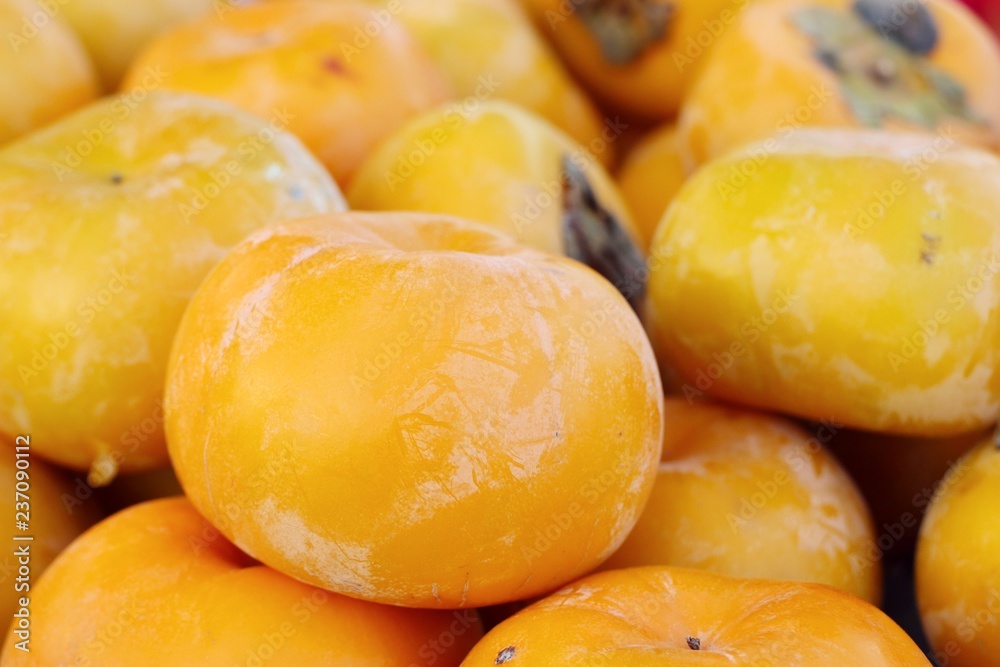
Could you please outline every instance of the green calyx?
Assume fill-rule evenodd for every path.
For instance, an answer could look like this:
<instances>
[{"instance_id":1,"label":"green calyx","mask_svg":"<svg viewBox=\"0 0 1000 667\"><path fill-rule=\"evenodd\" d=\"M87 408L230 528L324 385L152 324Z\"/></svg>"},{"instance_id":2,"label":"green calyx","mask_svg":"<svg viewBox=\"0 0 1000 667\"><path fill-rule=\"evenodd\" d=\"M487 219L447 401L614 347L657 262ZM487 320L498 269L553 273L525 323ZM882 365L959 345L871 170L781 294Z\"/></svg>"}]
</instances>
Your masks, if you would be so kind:
<instances>
[{"instance_id":1,"label":"green calyx","mask_svg":"<svg viewBox=\"0 0 1000 667\"><path fill-rule=\"evenodd\" d=\"M605 59L613 65L626 65L637 59L653 44L664 38L676 10L672 3L661 0L576 0L576 11L580 20L599 43Z\"/></svg>"},{"instance_id":2,"label":"green calyx","mask_svg":"<svg viewBox=\"0 0 1000 667\"><path fill-rule=\"evenodd\" d=\"M837 75L846 100L859 121L870 127L881 127L888 116L932 129L949 117L975 122L980 120L970 108L962 85L929 62L925 56L937 45L937 29L924 6L911 0L858 0L852 13L819 6L799 10L791 16L793 24L812 39L816 58ZM903 12L903 6L920 8Z\"/></svg>"}]
</instances>

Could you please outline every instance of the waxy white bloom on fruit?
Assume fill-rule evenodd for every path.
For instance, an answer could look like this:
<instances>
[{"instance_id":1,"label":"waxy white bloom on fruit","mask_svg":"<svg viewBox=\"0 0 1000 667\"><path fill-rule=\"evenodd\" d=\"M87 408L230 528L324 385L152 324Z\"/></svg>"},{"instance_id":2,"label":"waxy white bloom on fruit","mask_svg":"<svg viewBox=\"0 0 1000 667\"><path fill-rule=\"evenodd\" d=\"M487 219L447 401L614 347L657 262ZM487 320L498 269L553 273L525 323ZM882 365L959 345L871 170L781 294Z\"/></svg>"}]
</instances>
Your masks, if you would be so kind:
<instances>
[{"instance_id":1,"label":"waxy white bloom on fruit","mask_svg":"<svg viewBox=\"0 0 1000 667\"><path fill-rule=\"evenodd\" d=\"M172 462L191 501L238 546L261 561L300 580L362 599L415 607L475 607L539 595L594 568L622 543L646 501L655 474L662 438L662 389L654 358L639 321L613 286L579 263L522 246L486 226L434 214L373 214L349 213L291 222L255 234L232 251L203 283L185 315L174 344L166 391L166 425Z\"/></svg>"},{"instance_id":2,"label":"waxy white bloom on fruit","mask_svg":"<svg viewBox=\"0 0 1000 667\"><path fill-rule=\"evenodd\" d=\"M297 139L266 122L223 103L185 94L153 93L141 100L129 95L105 99L0 151L0 348L0 434L32 433L36 453L66 466L93 471L92 482L101 484L118 469L137 470L164 464L167 457L162 431L162 385L171 339L190 296L210 268L239 240L266 224L281 219L344 209L345 204L334 182Z\"/></svg>"},{"instance_id":3,"label":"waxy white bloom on fruit","mask_svg":"<svg viewBox=\"0 0 1000 667\"><path fill-rule=\"evenodd\" d=\"M1000 160L986 152L921 135L855 130L805 130L754 145L707 165L683 187L660 224L652 245L647 306L650 335L662 364L678 370L688 397L708 394L740 403L863 429L929 437L953 435L989 427L1000 412Z\"/></svg>"}]
</instances>

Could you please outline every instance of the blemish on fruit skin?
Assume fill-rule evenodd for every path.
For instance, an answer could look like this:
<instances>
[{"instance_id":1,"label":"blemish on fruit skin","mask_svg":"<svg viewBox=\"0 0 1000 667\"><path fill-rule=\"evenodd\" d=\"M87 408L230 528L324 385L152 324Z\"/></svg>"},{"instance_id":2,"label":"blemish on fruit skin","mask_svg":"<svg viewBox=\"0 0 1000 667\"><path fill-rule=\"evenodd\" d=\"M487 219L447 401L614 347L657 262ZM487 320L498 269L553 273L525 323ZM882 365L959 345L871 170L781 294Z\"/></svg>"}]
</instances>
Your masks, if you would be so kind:
<instances>
[{"instance_id":1,"label":"blemish on fruit skin","mask_svg":"<svg viewBox=\"0 0 1000 667\"><path fill-rule=\"evenodd\" d=\"M325 58L322 62L322 66L326 71L337 74L346 74L346 69L343 63L337 58L332 56Z\"/></svg>"},{"instance_id":2,"label":"blemish on fruit skin","mask_svg":"<svg viewBox=\"0 0 1000 667\"><path fill-rule=\"evenodd\" d=\"M687 646L692 650L696 651L700 650L701 646L701 642L700 638L689 636L685 638Z\"/></svg>"},{"instance_id":3,"label":"blemish on fruit skin","mask_svg":"<svg viewBox=\"0 0 1000 667\"><path fill-rule=\"evenodd\" d=\"M119 185L123 182L124 178L122 174L118 172L113 172L110 177L110 182L115 185Z\"/></svg>"},{"instance_id":4,"label":"blemish on fruit skin","mask_svg":"<svg viewBox=\"0 0 1000 667\"><path fill-rule=\"evenodd\" d=\"M936 256L939 243L940 243L940 237L929 233L923 233L922 236L923 246L920 252L920 258L922 262L928 265L932 265Z\"/></svg>"},{"instance_id":5,"label":"blemish on fruit skin","mask_svg":"<svg viewBox=\"0 0 1000 667\"><path fill-rule=\"evenodd\" d=\"M513 646L509 646L501 650L498 654L493 664L503 664L509 661L514 658L517 649Z\"/></svg>"}]
</instances>

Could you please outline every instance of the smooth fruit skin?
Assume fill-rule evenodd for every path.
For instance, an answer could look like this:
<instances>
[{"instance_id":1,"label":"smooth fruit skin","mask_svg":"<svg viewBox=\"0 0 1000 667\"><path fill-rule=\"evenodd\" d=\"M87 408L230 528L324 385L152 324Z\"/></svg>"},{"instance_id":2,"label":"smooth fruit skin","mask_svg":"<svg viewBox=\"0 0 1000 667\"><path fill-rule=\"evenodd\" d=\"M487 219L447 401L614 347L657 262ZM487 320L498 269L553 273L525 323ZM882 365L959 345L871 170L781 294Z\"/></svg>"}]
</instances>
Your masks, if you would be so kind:
<instances>
[{"instance_id":1,"label":"smooth fruit skin","mask_svg":"<svg viewBox=\"0 0 1000 667\"><path fill-rule=\"evenodd\" d=\"M878 534L877 545L886 558L910 558L916 543L920 525L934 493L949 470L958 465L963 455L989 435L983 431L947 438L904 437L860 431L840 430L829 441L828 447L854 479L871 509Z\"/></svg>"},{"instance_id":2,"label":"smooth fruit skin","mask_svg":"<svg viewBox=\"0 0 1000 667\"><path fill-rule=\"evenodd\" d=\"M649 332L661 363L680 372L686 397L712 395L730 401L866 430L940 438L980 430L996 421L1000 407L1000 235L1000 161L987 153L916 135L840 130L800 130L783 140L774 139L734 153L701 169L682 189L660 225L651 250L647 311Z\"/></svg>"},{"instance_id":3,"label":"smooth fruit skin","mask_svg":"<svg viewBox=\"0 0 1000 667\"><path fill-rule=\"evenodd\" d=\"M463 662L463 667L483 667L503 664L513 667L547 667L551 665L589 665L607 667L647 667L710 666L754 667L771 664L786 667L829 667L845 665L872 667L915 667L931 665L910 638L876 607L838 590L821 585L763 580L742 580L695 570L666 567L646 567L602 572L576 582L528 608L492 629Z\"/></svg>"},{"instance_id":4,"label":"smooth fruit skin","mask_svg":"<svg viewBox=\"0 0 1000 667\"><path fill-rule=\"evenodd\" d=\"M117 470L142 470L166 464L167 454L162 432L162 387L171 339L189 298L209 269L239 240L273 220L344 209L345 203L331 178L295 138L242 111L213 100L177 93L152 93L141 101L131 96L107 98L58 123L6 147L0 155L0 321L7 325L0 329L0 434L31 433L34 453L64 465L94 472L93 484L105 483Z\"/></svg>"},{"instance_id":5,"label":"smooth fruit skin","mask_svg":"<svg viewBox=\"0 0 1000 667\"><path fill-rule=\"evenodd\" d=\"M426 664L456 666L482 633L477 615L471 611L451 613L380 606L329 593L301 583L254 562L231 545L181 497L145 503L116 514L89 531L68 548L32 590L32 632L29 653L16 649L17 636L8 634L2 658L4 666L108 665L189 666L256 665L299 667L306 665L408 666Z\"/></svg>"},{"instance_id":6,"label":"smooth fruit skin","mask_svg":"<svg viewBox=\"0 0 1000 667\"><path fill-rule=\"evenodd\" d=\"M57 16L52 16L31 0L0 0L0 31L4 44L0 51L0 129L0 146L32 130L45 125L93 100L99 93L97 80L93 66L77 35Z\"/></svg>"},{"instance_id":7,"label":"smooth fruit skin","mask_svg":"<svg viewBox=\"0 0 1000 667\"><path fill-rule=\"evenodd\" d=\"M652 352L637 319L611 285L581 264L525 248L483 225L432 214L371 214L349 213L287 223L251 236L210 274L189 307L175 341L167 384L166 425L171 456L185 491L200 510L247 553L295 578L355 597L405 606L453 608L481 606L537 596L593 569L621 544L649 495L662 438L662 391Z\"/></svg>"},{"instance_id":8,"label":"smooth fruit skin","mask_svg":"<svg viewBox=\"0 0 1000 667\"><path fill-rule=\"evenodd\" d=\"M685 98L678 124L681 150L689 170L744 145L773 136L783 137L801 127L871 127L853 110L845 95L841 79L817 57L817 45L795 25L793 17L804 9L827 6L849 17L855 0L771 0L767 2L751 2L707 56L697 81ZM882 117L876 127L913 132L921 131L951 140L997 149L1000 143L1000 52L995 39L973 14L955 0L920 0L932 13L940 38L934 50L922 58L962 87L961 95L980 122L950 116L924 126L890 114ZM902 17L912 14L918 0L897 0ZM878 0L889 7L893 3Z\"/></svg>"},{"instance_id":9,"label":"smooth fruit skin","mask_svg":"<svg viewBox=\"0 0 1000 667\"><path fill-rule=\"evenodd\" d=\"M550 40L576 76L603 102L631 114L652 120L666 120L674 115L705 57L721 34L725 33L749 0L652 0L647 3L623 3L610 0L520 0L531 12L540 29ZM619 64L609 60L595 35L580 18L580 7L586 4L603 6L609 14L624 5L667 5L671 16L661 37L651 41L631 60ZM607 15L597 20L608 22Z\"/></svg>"},{"instance_id":10,"label":"smooth fruit skin","mask_svg":"<svg viewBox=\"0 0 1000 667\"><path fill-rule=\"evenodd\" d=\"M569 159L583 171L602 207L612 213L636 244L639 236L614 181L587 150L539 117L507 102L492 101L469 107L447 105L415 119L397 131L368 157L347 193L352 209L379 211L420 211L447 214L484 222L527 245L554 254L566 254L564 231L564 157Z\"/></svg>"},{"instance_id":11,"label":"smooth fruit skin","mask_svg":"<svg viewBox=\"0 0 1000 667\"><path fill-rule=\"evenodd\" d=\"M996 624L1000 609L1000 522L995 509L1000 498L1000 446L996 440L988 438L954 466L942 482L928 509L918 540L915 577L918 604L925 632L941 663L954 667L994 667L1000 664L1000 627Z\"/></svg>"},{"instance_id":12,"label":"smooth fruit skin","mask_svg":"<svg viewBox=\"0 0 1000 667\"><path fill-rule=\"evenodd\" d=\"M366 0L399 17L449 81L455 96L470 104L491 99L507 100L540 115L596 154L603 164L610 164L614 157L613 146L600 152L593 149L606 143L602 136L606 126L596 107L566 70L554 51L536 30L530 19L516 0Z\"/></svg>"},{"instance_id":13,"label":"smooth fruit skin","mask_svg":"<svg viewBox=\"0 0 1000 667\"><path fill-rule=\"evenodd\" d=\"M659 223L673 198L687 179L688 174L679 149L675 124L669 124L656 129L645 136L626 154L617 176L617 183L633 217L644 249L648 249Z\"/></svg>"},{"instance_id":14,"label":"smooth fruit skin","mask_svg":"<svg viewBox=\"0 0 1000 667\"><path fill-rule=\"evenodd\" d=\"M620 549L604 564L604 570L660 564L701 569L736 577L779 579L831 585L877 605L881 598L881 561L872 520L865 501L846 472L818 441L787 420L746 410L667 398L664 409L666 430L661 462L652 494L637 524Z\"/></svg>"},{"instance_id":15,"label":"smooth fruit skin","mask_svg":"<svg viewBox=\"0 0 1000 667\"><path fill-rule=\"evenodd\" d=\"M60 14L80 37L92 59L105 90L111 91L116 88L135 56L158 34L175 26L211 13L224 12L230 9L230 3L211 0L133 0L129 2L118 0L75 0L58 5Z\"/></svg>"},{"instance_id":16,"label":"smooth fruit skin","mask_svg":"<svg viewBox=\"0 0 1000 667\"><path fill-rule=\"evenodd\" d=\"M15 458L15 440L11 440L0 458L0 519L4 528L3 539L7 547L0 557L0 627L5 633L22 597L31 592L22 588L25 583L32 585L67 545L99 519L101 514L96 500L92 496L82 500L77 493L77 486L80 482L34 456ZM21 564L16 550L26 544L30 546L29 581L19 571ZM34 444L34 440L17 439L16 444L24 453L26 443ZM18 530L16 521L26 521L28 530ZM25 536L32 536L30 543L14 540ZM23 461L17 468L17 460ZM19 489L22 495L16 496Z\"/></svg>"},{"instance_id":17,"label":"smooth fruit skin","mask_svg":"<svg viewBox=\"0 0 1000 667\"><path fill-rule=\"evenodd\" d=\"M240 6L221 15L210 15L161 35L135 59L122 85L123 91L138 85L148 70L163 72L161 87L194 92L223 99L274 122L299 137L342 186L347 184L364 157L383 139L406 120L450 98L451 92L444 78L403 25L398 20L380 24L371 7L362 2L325 2L318 0L293 0Z\"/></svg>"}]
</instances>

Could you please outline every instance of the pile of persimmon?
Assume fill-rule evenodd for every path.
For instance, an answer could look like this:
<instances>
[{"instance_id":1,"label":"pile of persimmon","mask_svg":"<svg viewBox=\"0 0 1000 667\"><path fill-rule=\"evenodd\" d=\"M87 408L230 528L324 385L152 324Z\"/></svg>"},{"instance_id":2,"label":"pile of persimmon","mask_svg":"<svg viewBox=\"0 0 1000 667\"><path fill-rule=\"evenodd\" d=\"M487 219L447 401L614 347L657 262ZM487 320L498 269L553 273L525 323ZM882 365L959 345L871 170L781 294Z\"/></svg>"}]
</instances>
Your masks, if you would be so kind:
<instances>
[{"instance_id":1,"label":"pile of persimmon","mask_svg":"<svg viewBox=\"0 0 1000 667\"><path fill-rule=\"evenodd\" d=\"M1000 200L1000 48L988 8L955 0L144 0L0 1L0 252L0 537L0 601L3 666L358 665L398 667L478 665L1000 667Z\"/></svg>"}]
</instances>

